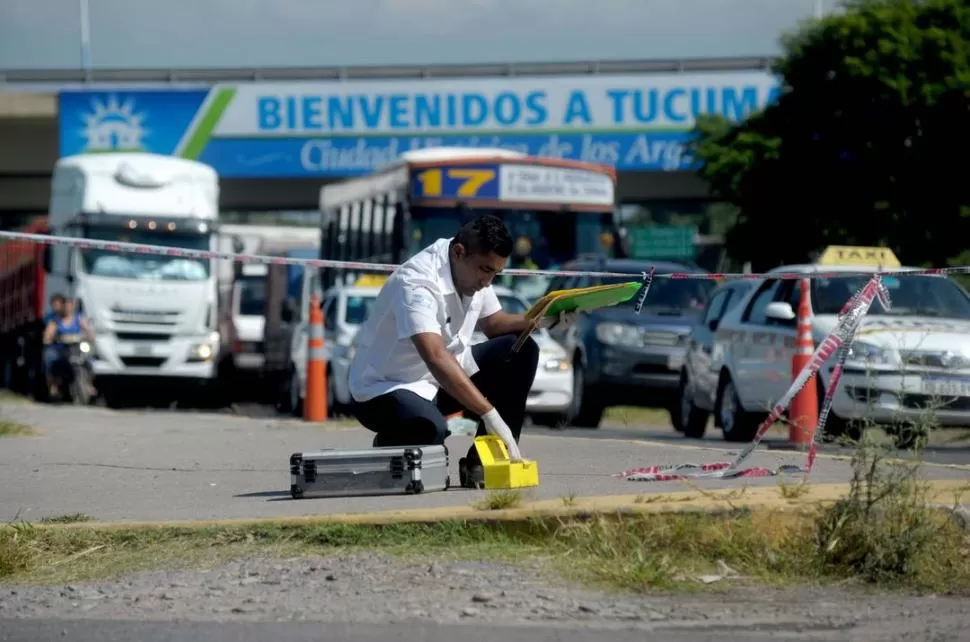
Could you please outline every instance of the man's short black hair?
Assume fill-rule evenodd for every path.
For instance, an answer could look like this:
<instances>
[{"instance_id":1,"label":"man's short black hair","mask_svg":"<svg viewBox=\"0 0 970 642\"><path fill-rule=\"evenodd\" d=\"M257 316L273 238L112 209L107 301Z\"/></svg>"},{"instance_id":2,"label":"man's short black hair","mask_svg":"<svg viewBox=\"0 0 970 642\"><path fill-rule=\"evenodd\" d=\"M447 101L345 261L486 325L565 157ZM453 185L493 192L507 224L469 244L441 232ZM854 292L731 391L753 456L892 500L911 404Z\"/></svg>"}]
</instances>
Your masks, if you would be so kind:
<instances>
[{"instance_id":1,"label":"man's short black hair","mask_svg":"<svg viewBox=\"0 0 970 642\"><path fill-rule=\"evenodd\" d=\"M512 253L514 244L510 233L500 217L490 214L486 214L475 218L462 226L452 240L451 245L458 243L462 244L469 254L486 254L493 253L503 258L509 257Z\"/></svg>"},{"instance_id":2,"label":"man's short black hair","mask_svg":"<svg viewBox=\"0 0 970 642\"><path fill-rule=\"evenodd\" d=\"M65 296L59 293L54 293L50 298L50 303L54 303L58 302L62 303L66 301Z\"/></svg>"}]
</instances>

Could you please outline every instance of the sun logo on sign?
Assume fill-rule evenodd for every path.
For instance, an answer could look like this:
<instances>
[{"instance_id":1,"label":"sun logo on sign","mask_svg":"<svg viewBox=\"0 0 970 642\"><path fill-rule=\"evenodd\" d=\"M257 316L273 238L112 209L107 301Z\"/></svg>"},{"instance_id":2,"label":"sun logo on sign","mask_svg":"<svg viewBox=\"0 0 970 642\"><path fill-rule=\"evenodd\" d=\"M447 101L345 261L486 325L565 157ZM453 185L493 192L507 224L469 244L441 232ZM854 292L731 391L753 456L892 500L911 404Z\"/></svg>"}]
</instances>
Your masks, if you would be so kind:
<instances>
[{"instance_id":1,"label":"sun logo on sign","mask_svg":"<svg viewBox=\"0 0 970 642\"><path fill-rule=\"evenodd\" d=\"M130 98L120 102L116 95L111 95L105 103L94 97L90 103L91 111L82 116L85 126L80 132L87 142L86 151L137 151L143 148L142 142L149 132L144 127L145 114L135 112L134 100Z\"/></svg>"}]
</instances>

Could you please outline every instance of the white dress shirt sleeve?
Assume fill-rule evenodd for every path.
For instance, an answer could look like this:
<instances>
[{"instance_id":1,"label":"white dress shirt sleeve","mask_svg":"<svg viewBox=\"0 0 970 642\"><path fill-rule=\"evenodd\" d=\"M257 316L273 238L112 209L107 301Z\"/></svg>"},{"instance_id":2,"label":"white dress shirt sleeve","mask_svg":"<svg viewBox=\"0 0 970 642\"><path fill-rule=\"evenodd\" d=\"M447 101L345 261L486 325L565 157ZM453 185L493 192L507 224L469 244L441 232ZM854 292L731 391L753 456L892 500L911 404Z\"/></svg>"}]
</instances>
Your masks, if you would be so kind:
<instances>
[{"instance_id":1,"label":"white dress shirt sleeve","mask_svg":"<svg viewBox=\"0 0 970 642\"><path fill-rule=\"evenodd\" d=\"M441 334L441 325L438 318L438 301L432 291L427 286L399 284L394 294L392 306L395 318L398 338L405 339L420 333L428 333Z\"/></svg>"},{"instance_id":2,"label":"white dress shirt sleeve","mask_svg":"<svg viewBox=\"0 0 970 642\"><path fill-rule=\"evenodd\" d=\"M498 312L502 309L498 298L494 291L493 287L490 285L482 290L482 304L479 318L486 318Z\"/></svg>"}]
</instances>

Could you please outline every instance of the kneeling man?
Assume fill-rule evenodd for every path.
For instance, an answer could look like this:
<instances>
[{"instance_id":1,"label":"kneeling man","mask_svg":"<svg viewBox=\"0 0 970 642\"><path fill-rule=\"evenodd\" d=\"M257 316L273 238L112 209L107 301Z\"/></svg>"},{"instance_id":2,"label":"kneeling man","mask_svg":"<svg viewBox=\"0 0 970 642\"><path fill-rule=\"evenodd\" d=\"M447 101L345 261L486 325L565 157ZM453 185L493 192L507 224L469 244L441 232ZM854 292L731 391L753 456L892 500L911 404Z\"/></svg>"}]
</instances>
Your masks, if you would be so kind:
<instances>
[{"instance_id":1,"label":"kneeling man","mask_svg":"<svg viewBox=\"0 0 970 642\"><path fill-rule=\"evenodd\" d=\"M501 218L486 214L465 224L452 239L441 238L401 265L383 285L371 313L356 335L356 351L350 367L349 384L356 418L375 434L373 446L442 445L449 434L445 416L459 412L480 422L477 435L492 434L503 438L512 459L521 459L518 443L525 416L526 401L536 373L540 349L531 337L515 354L510 350L527 324L524 315L504 313L490 283L506 267L514 243ZM485 476L474 444L459 464L466 486L479 487ZM472 347L470 343L476 326L489 340Z\"/></svg>"}]
</instances>

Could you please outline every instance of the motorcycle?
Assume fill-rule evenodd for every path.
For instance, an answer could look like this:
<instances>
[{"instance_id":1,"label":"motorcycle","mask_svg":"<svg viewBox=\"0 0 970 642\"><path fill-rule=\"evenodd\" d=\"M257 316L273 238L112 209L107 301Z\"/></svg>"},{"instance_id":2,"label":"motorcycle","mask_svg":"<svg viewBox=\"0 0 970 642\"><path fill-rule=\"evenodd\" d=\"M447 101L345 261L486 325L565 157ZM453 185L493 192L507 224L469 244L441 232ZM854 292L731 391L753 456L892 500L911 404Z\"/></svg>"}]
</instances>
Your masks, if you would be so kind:
<instances>
[{"instance_id":1,"label":"motorcycle","mask_svg":"<svg viewBox=\"0 0 970 642\"><path fill-rule=\"evenodd\" d=\"M55 373L59 380L60 395L62 399L70 399L74 405L89 405L92 397L92 383L93 379L88 360L91 350L91 344L79 334L61 335L60 342L64 347L64 353L55 366Z\"/></svg>"}]
</instances>

